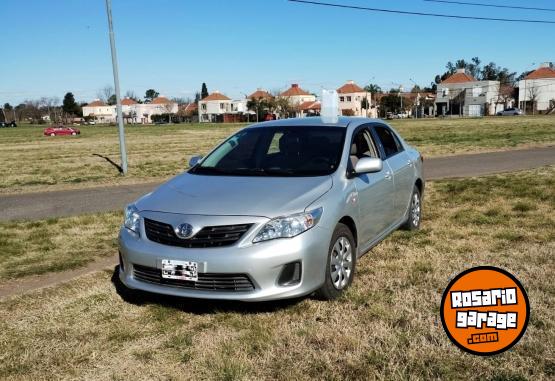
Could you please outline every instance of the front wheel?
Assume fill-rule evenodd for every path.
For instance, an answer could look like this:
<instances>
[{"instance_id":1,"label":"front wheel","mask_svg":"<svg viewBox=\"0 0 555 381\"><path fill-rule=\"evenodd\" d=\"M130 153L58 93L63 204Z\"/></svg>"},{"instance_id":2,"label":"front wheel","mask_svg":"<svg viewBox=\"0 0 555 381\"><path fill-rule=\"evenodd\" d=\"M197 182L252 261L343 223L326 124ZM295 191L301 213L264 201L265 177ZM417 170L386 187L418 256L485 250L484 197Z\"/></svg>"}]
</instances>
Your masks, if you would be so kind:
<instances>
[{"instance_id":1,"label":"front wheel","mask_svg":"<svg viewBox=\"0 0 555 381\"><path fill-rule=\"evenodd\" d=\"M340 223L337 226L333 234L328 251L325 273L325 280L323 285L316 293L320 299L328 300L332 300L338 297L349 287L353 280L355 272L356 262L356 244L351 230L345 225Z\"/></svg>"},{"instance_id":2,"label":"front wheel","mask_svg":"<svg viewBox=\"0 0 555 381\"><path fill-rule=\"evenodd\" d=\"M415 230L419 229L421 221L422 211L422 206L421 195L418 187L414 186L414 188L411 197L408 216L407 220L402 227L405 230Z\"/></svg>"}]
</instances>

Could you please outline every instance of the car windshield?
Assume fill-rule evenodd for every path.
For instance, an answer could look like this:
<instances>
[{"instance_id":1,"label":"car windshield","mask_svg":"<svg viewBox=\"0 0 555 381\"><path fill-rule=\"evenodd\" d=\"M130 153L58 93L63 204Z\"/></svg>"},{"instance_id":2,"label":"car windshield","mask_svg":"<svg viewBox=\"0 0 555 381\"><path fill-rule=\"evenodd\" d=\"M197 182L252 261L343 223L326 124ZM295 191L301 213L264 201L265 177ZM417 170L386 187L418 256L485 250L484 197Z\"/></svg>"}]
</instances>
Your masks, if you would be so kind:
<instances>
[{"instance_id":1,"label":"car windshield","mask_svg":"<svg viewBox=\"0 0 555 381\"><path fill-rule=\"evenodd\" d=\"M210 175L257 176L320 176L332 174L337 168L340 162L345 133L345 128L322 126L288 126L286 127L266 127L250 128L240 131L223 143L197 165L191 169L189 173Z\"/></svg>"}]
</instances>

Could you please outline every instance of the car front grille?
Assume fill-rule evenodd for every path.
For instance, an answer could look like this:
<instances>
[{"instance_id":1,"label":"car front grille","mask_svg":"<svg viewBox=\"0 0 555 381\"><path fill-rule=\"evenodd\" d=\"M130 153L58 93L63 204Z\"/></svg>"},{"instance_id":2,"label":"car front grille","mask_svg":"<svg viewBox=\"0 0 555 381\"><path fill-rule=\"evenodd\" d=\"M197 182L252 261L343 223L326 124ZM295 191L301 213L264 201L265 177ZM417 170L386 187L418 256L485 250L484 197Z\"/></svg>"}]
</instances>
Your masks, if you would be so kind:
<instances>
[{"instance_id":1,"label":"car front grille","mask_svg":"<svg viewBox=\"0 0 555 381\"><path fill-rule=\"evenodd\" d=\"M194 236L187 239L180 239L175 233L172 225L145 218L144 220L146 235L149 240L165 245L189 248L202 248L230 246L236 242L248 231L252 224L226 225L205 227Z\"/></svg>"},{"instance_id":2,"label":"car front grille","mask_svg":"<svg viewBox=\"0 0 555 381\"><path fill-rule=\"evenodd\" d=\"M255 288L252 282L248 276L244 274L206 273L198 273L198 281L187 281L171 279L165 279L161 277L161 270L159 269L135 264L133 267L134 278L140 281L186 289L211 291L238 292L253 291Z\"/></svg>"}]
</instances>

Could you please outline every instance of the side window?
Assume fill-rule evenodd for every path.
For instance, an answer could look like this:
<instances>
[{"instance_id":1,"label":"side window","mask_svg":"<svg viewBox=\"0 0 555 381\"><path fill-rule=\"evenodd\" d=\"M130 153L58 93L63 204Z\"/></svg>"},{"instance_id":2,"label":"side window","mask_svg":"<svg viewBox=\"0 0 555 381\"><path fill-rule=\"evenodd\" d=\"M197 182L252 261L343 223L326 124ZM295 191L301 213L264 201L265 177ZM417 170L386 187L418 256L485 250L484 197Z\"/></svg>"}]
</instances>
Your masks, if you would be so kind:
<instances>
[{"instance_id":1,"label":"side window","mask_svg":"<svg viewBox=\"0 0 555 381\"><path fill-rule=\"evenodd\" d=\"M350 159L351 165L354 169L354 167L360 158L367 157L379 157L377 149L374 143L368 128L363 128L356 132L353 136L351 144L350 153Z\"/></svg>"},{"instance_id":2,"label":"side window","mask_svg":"<svg viewBox=\"0 0 555 381\"><path fill-rule=\"evenodd\" d=\"M377 135L382 146L386 157L384 158L386 159L396 154L401 151L402 151L402 147L398 139L392 131L388 128L384 126L377 126L373 128Z\"/></svg>"}]
</instances>

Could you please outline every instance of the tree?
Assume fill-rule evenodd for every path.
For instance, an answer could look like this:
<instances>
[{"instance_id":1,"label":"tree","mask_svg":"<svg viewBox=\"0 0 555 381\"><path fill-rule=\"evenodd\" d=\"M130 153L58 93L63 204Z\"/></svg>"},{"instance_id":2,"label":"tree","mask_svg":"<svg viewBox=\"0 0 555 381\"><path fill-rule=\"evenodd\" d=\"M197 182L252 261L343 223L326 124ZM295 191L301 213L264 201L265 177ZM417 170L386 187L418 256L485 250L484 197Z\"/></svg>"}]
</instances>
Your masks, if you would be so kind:
<instances>
[{"instance_id":1,"label":"tree","mask_svg":"<svg viewBox=\"0 0 555 381\"><path fill-rule=\"evenodd\" d=\"M422 90L419 85L417 85L415 84L411 90L411 93L417 93L422 92Z\"/></svg>"},{"instance_id":2,"label":"tree","mask_svg":"<svg viewBox=\"0 0 555 381\"><path fill-rule=\"evenodd\" d=\"M67 93L66 93L63 100L62 109L66 114L71 115L77 115L80 113L80 109L78 105L75 101L74 95L70 92L69 92Z\"/></svg>"},{"instance_id":3,"label":"tree","mask_svg":"<svg viewBox=\"0 0 555 381\"><path fill-rule=\"evenodd\" d=\"M362 98L361 103L361 109L366 110L368 110L370 105L368 100L365 96L365 98Z\"/></svg>"},{"instance_id":4,"label":"tree","mask_svg":"<svg viewBox=\"0 0 555 381\"><path fill-rule=\"evenodd\" d=\"M203 82L202 84L200 97L202 97L199 99L203 99L206 98L209 94L206 84Z\"/></svg>"},{"instance_id":5,"label":"tree","mask_svg":"<svg viewBox=\"0 0 555 381\"><path fill-rule=\"evenodd\" d=\"M144 96L145 102L149 103L155 98L159 96L159 93L153 89L148 89L145 93L145 98Z\"/></svg>"},{"instance_id":6,"label":"tree","mask_svg":"<svg viewBox=\"0 0 555 381\"><path fill-rule=\"evenodd\" d=\"M5 103L3 107L3 109L4 121L8 121L9 117L10 119L9 112L12 111L13 113L13 117L12 117L15 121L15 112L13 108L9 103Z\"/></svg>"},{"instance_id":7,"label":"tree","mask_svg":"<svg viewBox=\"0 0 555 381\"><path fill-rule=\"evenodd\" d=\"M485 65L481 71L480 76L480 80L490 80L494 81L496 80L501 82L501 84L508 84L513 85L515 81L516 76L516 72L510 72L508 68L503 68L497 65L493 62L488 63L490 64Z\"/></svg>"},{"instance_id":8,"label":"tree","mask_svg":"<svg viewBox=\"0 0 555 381\"><path fill-rule=\"evenodd\" d=\"M108 104L116 104L115 100L114 101L113 103L108 103L113 99L115 99L115 93L115 92L112 86L108 85L107 85L100 89L97 93L97 98Z\"/></svg>"},{"instance_id":9,"label":"tree","mask_svg":"<svg viewBox=\"0 0 555 381\"><path fill-rule=\"evenodd\" d=\"M373 84L371 83L364 87L365 92L366 91L374 94L377 93L382 93L382 91L381 87L376 84Z\"/></svg>"},{"instance_id":10,"label":"tree","mask_svg":"<svg viewBox=\"0 0 555 381\"><path fill-rule=\"evenodd\" d=\"M284 97L280 97L276 99L276 108L279 113L282 117L288 117L289 115L293 110L293 106L291 104L289 99Z\"/></svg>"},{"instance_id":11,"label":"tree","mask_svg":"<svg viewBox=\"0 0 555 381\"><path fill-rule=\"evenodd\" d=\"M131 99L135 101L138 101L139 99L135 93L135 92L131 90L127 90L127 92L125 94L125 98Z\"/></svg>"},{"instance_id":12,"label":"tree","mask_svg":"<svg viewBox=\"0 0 555 381\"><path fill-rule=\"evenodd\" d=\"M194 101L197 105L198 103L201 99L200 93L198 92L195 93L195 99Z\"/></svg>"},{"instance_id":13,"label":"tree","mask_svg":"<svg viewBox=\"0 0 555 381\"><path fill-rule=\"evenodd\" d=\"M258 122L261 116L261 111L263 111L266 107L267 109L267 104L264 98L260 97L258 98L253 98L248 100L247 103L247 109L250 110L255 111L257 117L256 121Z\"/></svg>"}]
</instances>

